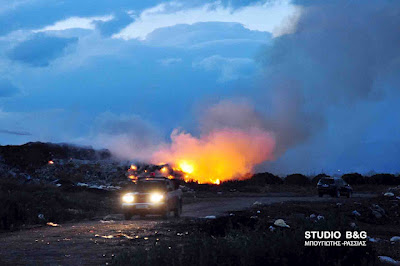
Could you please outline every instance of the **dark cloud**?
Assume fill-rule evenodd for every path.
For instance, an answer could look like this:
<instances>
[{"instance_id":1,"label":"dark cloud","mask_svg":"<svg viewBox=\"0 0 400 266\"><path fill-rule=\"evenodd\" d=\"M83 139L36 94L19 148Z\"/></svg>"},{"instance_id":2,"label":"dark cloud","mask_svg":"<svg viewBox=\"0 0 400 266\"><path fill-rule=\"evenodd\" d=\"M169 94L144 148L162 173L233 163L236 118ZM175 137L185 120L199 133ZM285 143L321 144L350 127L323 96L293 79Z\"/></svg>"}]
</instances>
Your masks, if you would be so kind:
<instances>
[{"instance_id":1,"label":"dark cloud","mask_svg":"<svg viewBox=\"0 0 400 266\"><path fill-rule=\"evenodd\" d=\"M28 136L32 135L31 133L23 131L17 131L2 129L0 129L0 133L5 134L15 135L20 136Z\"/></svg>"},{"instance_id":2,"label":"dark cloud","mask_svg":"<svg viewBox=\"0 0 400 266\"><path fill-rule=\"evenodd\" d=\"M9 81L8 80L4 80L0 79L0 97L10 97L16 95L20 90Z\"/></svg>"},{"instance_id":3,"label":"dark cloud","mask_svg":"<svg viewBox=\"0 0 400 266\"><path fill-rule=\"evenodd\" d=\"M51 61L62 55L66 47L71 44L77 42L78 38L62 38L50 36L40 33L38 33L32 38L19 44L15 47L9 52L9 58L13 60L22 62L34 66L41 67L48 66Z\"/></svg>"}]
</instances>

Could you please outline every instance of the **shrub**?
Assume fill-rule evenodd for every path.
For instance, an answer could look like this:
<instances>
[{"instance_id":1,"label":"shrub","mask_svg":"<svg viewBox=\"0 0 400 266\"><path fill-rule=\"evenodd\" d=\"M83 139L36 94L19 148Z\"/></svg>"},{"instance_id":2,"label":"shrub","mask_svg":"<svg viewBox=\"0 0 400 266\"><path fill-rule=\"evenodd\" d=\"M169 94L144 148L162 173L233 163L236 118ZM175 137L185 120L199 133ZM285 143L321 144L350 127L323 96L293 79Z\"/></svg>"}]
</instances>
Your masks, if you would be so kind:
<instances>
[{"instance_id":1,"label":"shrub","mask_svg":"<svg viewBox=\"0 0 400 266\"><path fill-rule=\"evenodd\" d=\"M285 184L294 185L307 185L311 183L308 177L305 176L301 174L292 174L285 177L284 181Z\"/></svg>"},{"instance_id":2,"label":"shrub","mask_svg":"<svg viewBox=\"0 0 400 266\"><path fill-rule=\"evenodd\" d=\"M365 184L365 179L361 174L357 173L351 173L347 174L344 174L342 177L343 180L352 185L356 185Z\"/></svg>"},{"instance_id":3,"label":"shrub","mask_svg":"<svg viewBox=\"0 0 400 266\"><path fill-rule=\"evenodd\" d=\"M283 180L279 177L267 172L263 173L258 173L252 176L252 178L248 181L251 183L255 185L260 185L264 186L265 185L278 184L282 184L283 182Z\"/></svg>"},{"instance_id":4,"label":"shrub","mask_svg":"<svg viewBox=\"0 0 400 266\"><path fill-rule=\"evenodd\" d=\"M400 184L399 179L399 178L392 174L388 174L382 173L384 174L376 174L370 177L367 177L366 179L368 184L390 185L395 185Z\"/></svg>"}]
</instances>

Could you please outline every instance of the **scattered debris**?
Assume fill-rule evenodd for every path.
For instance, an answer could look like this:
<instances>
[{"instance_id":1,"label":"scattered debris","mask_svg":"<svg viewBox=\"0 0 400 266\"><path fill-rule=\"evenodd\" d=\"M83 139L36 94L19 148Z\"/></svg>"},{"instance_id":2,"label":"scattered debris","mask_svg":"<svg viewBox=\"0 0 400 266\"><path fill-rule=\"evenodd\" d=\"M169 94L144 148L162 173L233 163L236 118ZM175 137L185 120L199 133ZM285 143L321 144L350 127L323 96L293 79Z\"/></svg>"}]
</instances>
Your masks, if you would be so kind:
<instances>
[{"instance_id":1,"label":"scattered debris","mask_svg":"<svg viewBox=\"0 0 400 266\"><path fill-rule=\"evenodd\" d=\"M47 222L46 224L49 226L58 227L61 225L51 222Z\"/></svg>"},{"instance_id":2,"label":"scattered debris","mask_svg":"<svg viewBox=\"0 0 400 266\"><path fill-rule=\"evenodd\" d=\"M101 220L106 221L116 221L123 220L124 218L122 214L109 214L111 215L107 215Z\"/></svg>"},{"instance_id":3,"label":"scattered debris","mask_svg":"<svg viewBox=\"0 0 400 266\"><path fill-rule=\"evenodd\" d=\"M386 214L384 209L377 204L372 204L372 209L376 210L383 215L384 215Z\"/></svg>"},{"instance_id":4,"label":"scattered debris","mask_svg":"<svg viewBox=\"0 0 400 266\"><path fill-rule=\"evenodd\" d=\"M135 238L123 233L120 233L115 236L117 237L123 237L129 239L130 240Z\"/></svg>"},{"instance_id":5,"label":"scattered debris","mask_svg":"<svg viewBox=\"0 0 400 266\"><path fill-rule=\"evenodd\" d=\"M377 238L368 237L368 241L373 242L375 243L379 241L379 239Z\"/></svg>"},{"instance_id":6,"label":"scattered debris","mask_svg":"<svg viewBox=\"0 0 400 266\"><path fill-rule=\"evenodd\" d=\"M393 265L400 265L400 262L395 260L390 257L386 256L378 256L378 257L381 262Z\"/></svg>"},{"instance_id":7,"label":"scattered debris","mask_svg":"<svg viewBox=\"0 0 400 266\"><path fill-rule=\"evenodd\" d=\"M256 201L252 204L255 206L259 206L263 204L262 203L258 201Z\"/></svg>"},{"instance_id":8,"label":"scattered debris","mask_svg":"<svg viewBox=\"0 0 400 266\"><path fill-rule=\"evenodd\" d=\"M272 232L275 231L275 226L274 228L271 224L271 226L269 226L269 230Z\"/></svg>"},{"instance_id":9,"label":"scattered debris","mask_svg":"<svg viewBox=\"0 0 400 266\"><path fill-rule=\"evenodd\" d=\"M373 210L372 213L375 217L375 218L379 219L382 218L382 214L377 211Z\"/></svg>"},{"instance_id":10,"label":"scattered debris","mask_svg":"<svg viewBox=\"0 0 400 266\"><path fill-rule=\"evenodd\" d=\"M384 209L378 205L376 204L372 204L372 207L371 205L370 209L373 216L374 214L375 218L379 219L383 217L386 213Z\"/></svg>"},{"instance_id":11,"label":"scattered debris","mask_svg":"<svg viewBox=\"0 0 400 266\"><path fill-rule=\"evenodd\" d=\"M390 240L390 242L400 242L400 236L393 236Z\"/></svg>"},{"instance_id":12,"label":"scattered debris","mask_svg":"<svg viewBox=\"0 0 400 266\"><path fill-rule=\"evenodd\" d=\"M101 223L113 223L116 221L112 220L105 220L107 221L103 220L100 220Z\"/></svg>"},{"instance_id":13,"label":"scattered debris","mask_svg":"<svg viewBox=\"0 0 400 266\"><path fill-rule=\"evenodd\" d=\"M274 225L279 227L290 228L290 226L286 224L286 222L282 219L277 219L274 223Z\"/></svg>"},{"instance_id":14,"label":"scattered debris","mask_svg":"<svg viewBox=\"0 0 400 266\"><path fill-rule=\"evenodd\" d=\"M361 216L361 214L356 210L355 210L351 213L355 216Z\"/></svg>"},{"instance_id":15,"label":"scattered debris","mask_svg":"<svg viewBox=\"0 0 400 266\"><path fill-rule=\"evenodd\" d=\"M138 236L134 237L128 235L123 233L117 233L119 234L111 235L103 235L95 234L95 237L100 237L105 239L120 238L125 238L131 240L136 238L137 240Z\"/></svg>"},{"instance_id":16,"label":"scattered debris","mask_svg":"<svg viewBox=\"0 0 400 266\"><path fill-rule=\"evenodd\" d=\"M99 237L103 238L110 239L114 237L113 235L102 235L104 236L97 234L95 234L94 237L98 238Z\"/></svg>"}]
</instances>

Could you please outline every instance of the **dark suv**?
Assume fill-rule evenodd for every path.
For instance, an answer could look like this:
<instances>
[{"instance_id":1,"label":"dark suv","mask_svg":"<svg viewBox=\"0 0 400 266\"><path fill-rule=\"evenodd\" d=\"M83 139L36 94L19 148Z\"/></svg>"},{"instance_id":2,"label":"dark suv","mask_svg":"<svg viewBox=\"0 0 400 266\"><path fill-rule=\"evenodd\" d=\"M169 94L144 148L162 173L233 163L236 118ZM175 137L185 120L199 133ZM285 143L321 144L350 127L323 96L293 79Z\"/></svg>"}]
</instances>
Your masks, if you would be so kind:
<instances>
[{"instance_id":1,"label":"dark suv","mask_svg":"<svg viewBox=\"0 0 400 266\"><path fill-rule=\"evenodd\" d=\"M122 196L122 206L125 217L128 221L133 215L140 215L142 218L148 214L156 214L161 215L165 218L169 217L170 211L174 212L175 217L180 217L182 210L182 192L177 182L164 177L147 177L138 179L135 185L130 190Z\"/></svg>"},{"instance_id":2,"label":"dark suv","mask_svg":"<svg viewBox=\"0 0 400 266\"><path fill-rule=\"evenodd\" d=\"M342 195L346 195L349 199L352 195L353 191L352 187L343 180L344 179L333 177L324 177L319 180L319 181L317 185L319 198L320 196L321 198L324 194L328 194L333 197L337 197L338 198Z\"/></svg>"}]
</instances>

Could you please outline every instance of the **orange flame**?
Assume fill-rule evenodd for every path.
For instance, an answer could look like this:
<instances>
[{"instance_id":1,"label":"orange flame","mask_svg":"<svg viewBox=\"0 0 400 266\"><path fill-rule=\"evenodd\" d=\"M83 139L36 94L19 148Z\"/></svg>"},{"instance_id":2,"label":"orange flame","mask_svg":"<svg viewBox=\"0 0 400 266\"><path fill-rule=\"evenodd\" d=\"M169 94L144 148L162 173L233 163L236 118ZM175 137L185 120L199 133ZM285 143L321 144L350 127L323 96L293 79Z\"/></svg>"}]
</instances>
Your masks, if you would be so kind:
<instances>
[{"instance_id":1,"label":"orange flame","mask_svg":"<svg viewBox=\"0 0 400 266\"><path fill-rule=\"evenodd\" d=\"M130 170L136 171L137 170L137 166L135 165L131 165L130 168Z\"/></svg>"},{"instance_id":2,"label":"orange flame","mask_svg":"<svg viewBox=\"0 0 400 266\"><path fill-rule=\"evenodd\" d=\"M54 163L55 162L51 160L47 162L49 163L47 164L53 165Z\"/></svg>"},{"instance_id":3,"label":"orange flame","mask_svg":"<svg viewBox=\"0 0 400 266\"><path fill-rule=\"evenodd\" d=\"M129 175L128 178L132 180L137 180L137 177L134 175Z\"/></svg>"},{"instance_id":4,"label":"orange flame","mask_svg":"<svg viewBox=\"0 0 400 266\"><path fill-rule=\"evenodd\" d=\"M262 162L273 158L272 154L275 146L275 142L273 137L269 132L256 128L248 130L232 129L228 129L216 130L199 138L193 137L191 134L174 131L171 136L172 142L169 146L160 150L153 155L153 162L165 161L171 164L175 170L179 170L185 173L184 177L185 181L194 181L200 183L220 184L221 182L234 179L243 179L248 177L244 175L252 172L254 166Z\"/></svg>"},{"instance_id":5,"label":"orange flame","mask_svg":"<svg viewBox=\"0 0 400 266\"><path fill-rule=\"evenodd\" d=\"M163 173L167 173L168 172L168 168L165 166L163 167L159 170Z\"/></svg>"}]
</instances>

